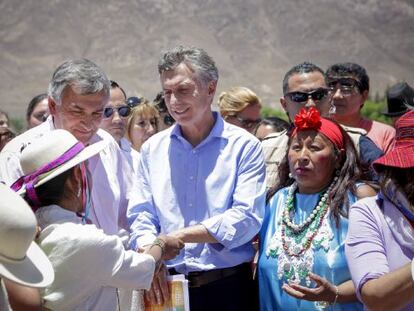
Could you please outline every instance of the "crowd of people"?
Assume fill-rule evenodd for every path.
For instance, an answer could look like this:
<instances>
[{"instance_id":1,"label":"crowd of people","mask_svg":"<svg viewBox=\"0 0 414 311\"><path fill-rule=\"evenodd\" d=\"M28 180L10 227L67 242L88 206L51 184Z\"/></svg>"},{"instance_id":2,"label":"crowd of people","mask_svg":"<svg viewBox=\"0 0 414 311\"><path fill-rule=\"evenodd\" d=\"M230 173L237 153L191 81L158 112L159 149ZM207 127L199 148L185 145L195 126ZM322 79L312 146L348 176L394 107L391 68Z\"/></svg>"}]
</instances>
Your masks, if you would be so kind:
<instances>
[{"instance_id":1,"label":"crowd of people","mask_svg":"<svg viewBox=\"0 0 414 311\"><path fill-rule=\"evenodd\" d=\"M310 61L295 65L284 75L280 103L289 120L261 117L262 101L254 91L244 86L236 86L218 95L219 112L212 109L220 73L213 59L203 49L179 45L165 51L157 62L162 91L151 101L140 96L129 96L118 82L109 79L101 68L87 58L65 61L53 73L46 93L35 96L29 103L26 114L27 130L19 136L12 130L7 112L0 111L1 148L0 157L0 282L0 310L145 310L145 304L159 305L165 302L170 294L166 275L183 274L188 281L190 310L197 310L373 310L414 310L414 90L404 81L387 90L388 110L382 113L392 118L392 126L364 118L360 112L369 94L369 76L363 67L354 63L336 63L324 71Z\"/></svg>"}]
</instances>

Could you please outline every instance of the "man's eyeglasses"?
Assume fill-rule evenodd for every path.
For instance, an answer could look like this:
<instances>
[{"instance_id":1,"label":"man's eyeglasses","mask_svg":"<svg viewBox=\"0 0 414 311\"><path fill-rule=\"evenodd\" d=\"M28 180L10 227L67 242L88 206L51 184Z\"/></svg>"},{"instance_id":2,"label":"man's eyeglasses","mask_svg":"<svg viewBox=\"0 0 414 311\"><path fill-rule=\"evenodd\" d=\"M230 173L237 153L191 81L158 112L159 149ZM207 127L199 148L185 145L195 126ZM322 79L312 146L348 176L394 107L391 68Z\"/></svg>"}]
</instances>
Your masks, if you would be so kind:
<instances>
[{"instance_id":1,"label":"man's eyeglasses","mask_svg":"<svg viewBox=\"0 0 414 311\"><path fill-rule=\"evenodd\" d=\"M337 79L332 79L328 80L328 87L333 94L339 89L340 90L342 95L345 96L349 96L353 94L355 89L356 88L361 89L361 84L359 81L352 78L339 78Z\"/></svg>"},{"instance_id":2,"label":"man's eyeglasses","mask_svg":"<svg viewBox=\"0 0 414 311\"><path fill-rule=\"evenodd\" d=\"M303 103L307 102L311 97L313 101L321 101L325 99L328 95L329 93L329 89L323 88L319 88L310 92L302 92L298 91L292 92L285 94L285 97L289 99L291 101L297 103Z\"/></svg>"},{"instance_id":3,"label":"man's eyeglasses","mask_svg":"<svg viewBox=\"0 0 414 311\"><path fill-rule=\"evenodd\" d=\"M115 110L117 111L120 117L126 117L130 115L131 109L129 106L124 106L116 108L112 107L108 107L104 108L103 114L105 118L109 118L114 114Z\"/></svg>"},{"instance_id":4,"label":"man's eyeglasses","mask_svg":"<svg viewBox=\"0 0 414 311\"><path fill-rule=\"evenodd\" d=\"M130 107L132 108L138 106L142 101L142 99L138 97L134 96L131 96L133 97L129 97L126 101L126 104Z\"/></svg>"},{"instance_id":5,"label":"man's eyeglasses","mask_svg":"<svg viewBox=\"0 0 414 311\"><path fill-rule=\"evenodd\" d=\"M236 115L230 115L228 116L237 119L240 123L242 127L247 129L251 129L258 125L261 121L261 119L259 118L255 120L244 118L241 117Z\"/></svg>"}]
</instances>

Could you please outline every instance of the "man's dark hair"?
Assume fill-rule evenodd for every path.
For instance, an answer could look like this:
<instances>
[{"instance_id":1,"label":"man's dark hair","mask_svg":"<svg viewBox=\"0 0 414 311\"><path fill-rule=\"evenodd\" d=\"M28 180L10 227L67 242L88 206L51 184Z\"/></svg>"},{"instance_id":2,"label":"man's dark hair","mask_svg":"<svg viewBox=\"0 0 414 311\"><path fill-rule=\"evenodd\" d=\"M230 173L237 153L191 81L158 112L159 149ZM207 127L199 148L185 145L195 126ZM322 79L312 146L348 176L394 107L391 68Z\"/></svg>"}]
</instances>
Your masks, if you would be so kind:
<instances>
[{"instance_id":1,"label":"man's dark hair","mask_svg":"<svg viewBox=\"0 0 414 311\"><path fill-rule=\"evenodd\" d=\"M289 83L289 78L295 74L301 74L315 72L320 72L324 77L325 73L321 68L314 64L310 62L303 62L303 63L296 65L289 70L285 75L283 81L283 93L284 95L288 93L289 92L288 81Z\"/></svg>"},{"instance_id":2,"label":"man's dark hair","mask_svg":"<svg viewBox=\"0 0 414 311\"><path fill-rule=\"evenodd\" d=\"M326 80L331 80L337 78L349 77L350 76L356 79L359 83L358 87L360 92L369 91L369 77L364 67L361 66L355 63L348 62L346 63L339 63L332 65L327 69L326 74Z\"/></svg>"},{"instance_id":3,"label":"man's dark hair","mask_svg":"<svg viewBox=\"0 0 414 311\"><path fill-rule=\"evenodd\" d=\"M26 120L29 121L30 119L30 117L37 105L39 103L49 96L46 94L48 93L44 93L37 95L30 100L32 101L30 101L26 111Z\"/></svg>"},{"instance_id":4,"label":"man's dark hair","mask_svg":"<svg viewBox=\"0 0 414 311\"><path fill-rule=\"evenodd\" d=\"M110 80L110 88L112 89L119 88L123 94L125 99L127 99L126 93L122 87L115 81L114 80Z\"/></svg>"}]
</instances>

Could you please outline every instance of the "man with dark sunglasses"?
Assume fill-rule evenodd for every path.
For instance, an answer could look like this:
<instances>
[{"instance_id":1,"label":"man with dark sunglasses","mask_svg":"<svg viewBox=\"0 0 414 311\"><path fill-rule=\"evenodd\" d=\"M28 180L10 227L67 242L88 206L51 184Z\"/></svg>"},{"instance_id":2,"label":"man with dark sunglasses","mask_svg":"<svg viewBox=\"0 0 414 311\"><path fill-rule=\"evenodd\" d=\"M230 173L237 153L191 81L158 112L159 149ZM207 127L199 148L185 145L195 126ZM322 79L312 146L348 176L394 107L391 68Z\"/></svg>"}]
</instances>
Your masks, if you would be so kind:
<instances>
[{"instance_id":1,"label":"man with dark sunglasses","mask_svg":"<svg viewBox=\"0 0 414 311\"><path fill-rule=\"evenodd\" d=\"M332 92L328 87L325 80L325 75L322 69L314 64L308 62L304 62L293 67L285 74L283 81L283 96L280 100L281 105L286 112L291 122L300 109L314 107L319 110L322 116L334 116L335 112L335 107L332 102ZM266 165L267 186L270 187L276 183L279 177L278 172L278 168L285 155L289 137L289 130L272 134L264 138L262 142L265 155ZM382 152L369 138L365 136L366 132L362 129L348 127L344 127L345 131L349 134L353 141L359 154L361 162L366 170L367 179L375 179L373 171L369 172L368 170L370 163L382 155Z\"/></svg>"},{"instance_id":2,"label":"man with dark sunglasses","mask_svg":"<svg viewBox=\"0 0 414 311\"><path fill-rule=\"evenodd\" d=\"M367 136L385 153L391 149L395 134L395 129L388 125L375 121L367 119L362 117L361 110L368 97L369 91L369 77L365 69L360 65L353 63L338 63L329 67L326 73L326 78L327 84L332 94L332 101L336 108L336 113L334 117L338 122L346 126L363 129L367 132Z\"/></svg>"},{"instance_id":3,"label":"man with dark sunglasses","mask_svg":"<svg viewBox=\"0 0 414 311\"><path fill-rule=\"evenodd\" d=\"M139 153L131 147L131 143L124 137L126 132L128 118L131 113L131 98L135 98L140 99L137 97L131 97L127 100L125 91L123 89L117 82L111 80L110 98L108 103L105 106L103 112L103 117L100 126L100 128L105 130L112 135L112 136L118 144L125 157L135 173L137 172L139 160ZM135 106L139 104L138 102Z\"/></svg>"}]
</instances>

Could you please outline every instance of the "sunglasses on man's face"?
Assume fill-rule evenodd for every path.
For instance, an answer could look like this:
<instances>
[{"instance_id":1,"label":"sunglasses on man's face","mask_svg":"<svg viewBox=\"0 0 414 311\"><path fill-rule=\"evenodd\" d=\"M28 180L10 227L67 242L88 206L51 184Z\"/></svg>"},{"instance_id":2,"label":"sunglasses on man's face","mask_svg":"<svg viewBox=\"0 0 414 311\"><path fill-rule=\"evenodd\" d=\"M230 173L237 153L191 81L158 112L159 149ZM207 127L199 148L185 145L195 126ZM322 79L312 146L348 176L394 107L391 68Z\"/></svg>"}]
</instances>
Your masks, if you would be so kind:
<instances>
[{"instance_id":1,"label":"sunglasses on man's face","mask_svg":"<svg viewBox=\"0 0 414 311\"><path fill-rule=\"evenodd\" d=\"M328 95L329 93L329 89L324 88L320 88L309 92L302 92L298 91L292 92L285 94L285 97L289 99L290 101L298 103L303 103L307 102L311 97L313 101L321 101L325 99Z\"/></svg>"},{"instance_id":2,"label":"sunglasses on man's face","mask_svg":"<svg viewBox=\"0 0 414 311\"><path fill-rule=\"evenodd\" d=\"M129 106L123 106L121 107L116 108L112 107L108 107L104 108L104 110L103 114L105 118L109 118L113 115L115 111L117 111L120 117L126 117L130 115L131 109Z\"/></svg>"}]
</instances>

